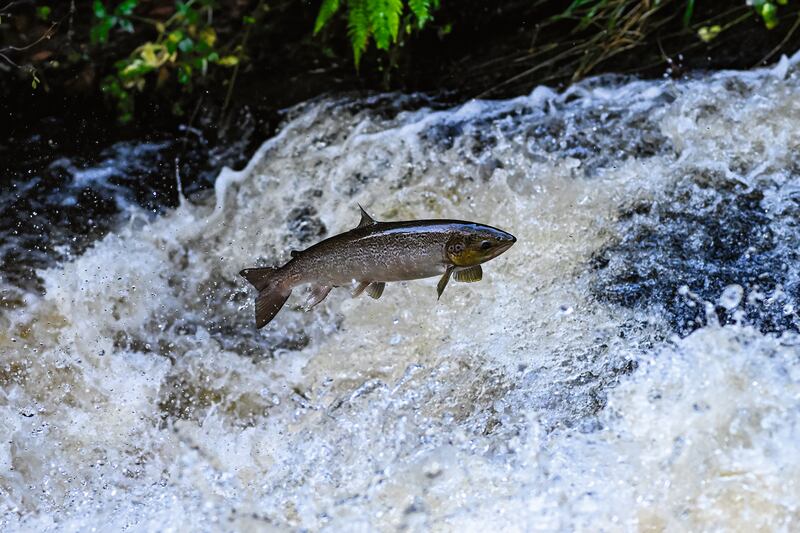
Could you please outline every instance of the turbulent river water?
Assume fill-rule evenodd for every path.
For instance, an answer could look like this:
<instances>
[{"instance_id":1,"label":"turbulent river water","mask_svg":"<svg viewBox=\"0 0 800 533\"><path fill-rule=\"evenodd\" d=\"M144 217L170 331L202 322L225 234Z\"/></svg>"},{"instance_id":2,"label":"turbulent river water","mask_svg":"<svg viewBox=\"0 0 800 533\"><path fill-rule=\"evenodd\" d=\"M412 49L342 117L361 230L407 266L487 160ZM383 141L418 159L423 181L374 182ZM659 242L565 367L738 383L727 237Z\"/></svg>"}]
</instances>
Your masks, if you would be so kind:
<instances>
[{"instance_id":1,"label":"turbulent river water","mask_svg":"<svg viewBox=\"0 0 800 533\"><path fill-rule=\"evenodd\" d=\"M558 93L544 87L507 101L471 101L451 109L435 108L424 97L392 95L363 99L327 98L294 108L277 136L265 143L241 172L222 171L214 196L199 204L188 202L156 218L137 208L86 252L37 271L43 291L24 290L0 317L0 527L7 530L395 530L743 530L796 530L800 512L800 75L787 58L768 70L702 74L681 81L589 80ZM237 274L242 267L286 261L293 250L358 224L358 202L379 219L456 218L489 223L514 233L518 244L486 266L480 284L452 283L438 303L434 280L391 284L378 302L338 289L309 314L299 310L300 294L260 333L253 329L253 292Z\"/></svg>"}]
</instances>

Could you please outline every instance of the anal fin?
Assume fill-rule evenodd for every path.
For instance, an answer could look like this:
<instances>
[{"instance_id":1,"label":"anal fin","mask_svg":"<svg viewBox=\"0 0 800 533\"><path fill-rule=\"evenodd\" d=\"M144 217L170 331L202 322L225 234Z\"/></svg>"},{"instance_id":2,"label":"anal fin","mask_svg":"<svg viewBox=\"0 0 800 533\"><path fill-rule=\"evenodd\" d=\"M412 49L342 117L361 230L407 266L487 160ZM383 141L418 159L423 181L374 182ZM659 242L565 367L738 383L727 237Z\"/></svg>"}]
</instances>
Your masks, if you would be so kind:
<instances>
[{"instance_id":1,"label":"anal fin","mask_svg":"<svg viewBox=\"0 0 800 533\"><path fill-rule=\"evenodd\" d=\"M384 291L385 286L385 282L374 282L369 284L366 291L369 296L374 299L379 299Z\"/></svg>"},{"instance_id":2,"label":"anal fin","mask_svg":"<svg viewBox=\"0 0 800 533\"><path fill-rule=\"evenodd\" d=\"M455 280L461 282L476 282L482 280L482 269L480 265L477 265L455 272L454 277Z\"/></svg>"}]
</instances>

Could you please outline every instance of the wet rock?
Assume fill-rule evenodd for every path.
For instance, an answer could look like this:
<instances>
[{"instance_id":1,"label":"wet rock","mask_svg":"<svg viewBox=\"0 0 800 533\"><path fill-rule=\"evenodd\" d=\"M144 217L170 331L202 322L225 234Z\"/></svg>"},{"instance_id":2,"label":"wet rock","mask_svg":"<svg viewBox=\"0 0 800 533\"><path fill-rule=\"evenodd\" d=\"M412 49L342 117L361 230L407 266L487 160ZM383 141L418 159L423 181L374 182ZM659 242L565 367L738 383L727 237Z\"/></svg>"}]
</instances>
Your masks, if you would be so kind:
<instances>
[{"instance_id":1,"label":"wet rock","mask_svg":"<svg viewBox=\"0 0 800 533\"><path fill-rule=\"evenodd\" d=\"M292 209L287 217L287 222L289 233L295 237L300 243L306 243L318 239L326 234L327 229L318 216L316 209L310 206L303 206Z\"/></svg>"},{"instance_id":2,"label":"wet rock","mask_svg":"<svg viewBox=\"0 0 800 533\"><path fill-rule=\"evenodd\" d=\"M739 183L700 172L684 180L667 194L667 198L652 205L640 204L627 209L620 215L619 230L623 237L598 253L593 259L593 267L598 273L593 290L599 299L630 307L649 309L663 309L672 328L683 336L707 323L705 300L712 304L722 324L741 319L753 324L763 332L778 332L798 329L798 318L784 309L796 309L800 300L800 228L797 224L797 212L788 209L772 217L763 207L765 191L776 186L766 181L751 189ZM740 287L734 296L732 287Z\"/></svg>"}]
</instances>

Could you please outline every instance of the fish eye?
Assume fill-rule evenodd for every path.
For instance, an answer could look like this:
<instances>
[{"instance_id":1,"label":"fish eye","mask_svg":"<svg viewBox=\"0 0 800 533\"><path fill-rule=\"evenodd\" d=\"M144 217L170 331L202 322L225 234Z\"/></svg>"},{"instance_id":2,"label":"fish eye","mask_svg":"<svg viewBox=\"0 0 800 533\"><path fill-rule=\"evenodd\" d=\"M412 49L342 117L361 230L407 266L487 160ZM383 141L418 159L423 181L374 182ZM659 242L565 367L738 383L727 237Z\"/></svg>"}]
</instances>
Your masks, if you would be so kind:
<instances>
[{"instance_id":1,"label":"fish eye","mask_svg":"<svg viewBox=\"0 0 800 533\"><path fill-rule=\"evenodd\" d=\"M483 240L480 246L480 248L483 250L487 250L491 248L491 243L487 240Z\"/></svg>"},{"instance_id":2,"label":"fish eye","mask_svg":"<svg viewBox=\"0 0 800 533\"><path fill-rule=\"evenodd\" d=\"M457 243L454 247L455 252L458 253L462 252L464 248L464 245L461 243Z\"/></svg>"}]
</instances>

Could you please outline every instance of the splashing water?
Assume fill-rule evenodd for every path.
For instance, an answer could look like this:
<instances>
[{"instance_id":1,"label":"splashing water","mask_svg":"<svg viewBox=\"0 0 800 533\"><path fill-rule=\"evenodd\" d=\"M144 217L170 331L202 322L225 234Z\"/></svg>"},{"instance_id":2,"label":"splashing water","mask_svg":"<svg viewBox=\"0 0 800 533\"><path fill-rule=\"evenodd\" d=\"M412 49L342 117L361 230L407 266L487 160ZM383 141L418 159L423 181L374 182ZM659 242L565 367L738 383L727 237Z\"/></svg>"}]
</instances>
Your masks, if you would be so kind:
<instances>
[{"instance_id":1,"label":"splashing water","mask_svg":"<svg viewBox=\"0 0 800 533\"><path fill-rule=\"evenodd\" d=\"M0 501L3 530L307 528L312 529L593 529L792 529L800 514L800 335L800 225L800 76L786 60L775 70L707 75L680 82L593 79L559 94L541 87L528 96L506 101L473 101L454 109L432 110L420 98L391 95L361 100L327 99L296 108L278 136L265 143L242 172L224 171L216 182L216 205L182 206L156 220L135 216L73 261L40 271L47 294L29 296L0 317L0 430ZM241 267L287 261L289 251L356 225L359 202L381 220L452 217L491 223L518 236L514 249L488 264L481 284L454 284L437 304L434 279L389 285L380 301L351 298L337 290L310 314L295 309L298 295L264 332L253 331L252 293L236 273Z\"/></svg>"}]
</instances>

